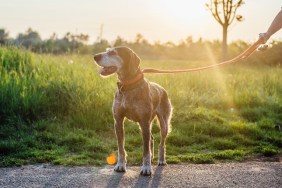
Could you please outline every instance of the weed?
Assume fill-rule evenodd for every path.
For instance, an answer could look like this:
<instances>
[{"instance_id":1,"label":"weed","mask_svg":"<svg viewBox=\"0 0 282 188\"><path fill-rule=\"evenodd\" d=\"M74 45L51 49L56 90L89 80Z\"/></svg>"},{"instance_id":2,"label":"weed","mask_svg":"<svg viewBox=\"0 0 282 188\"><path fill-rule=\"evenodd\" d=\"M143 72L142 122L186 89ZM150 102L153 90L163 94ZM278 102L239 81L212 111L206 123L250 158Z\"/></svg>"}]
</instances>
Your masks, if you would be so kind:
<instances>
[{"instance_id":1,"label":"weed","mask_svg":"<svg viewBox=\"0 0 282 188\"><path fill-rule=\"evenodd\" d=\"M267 157L271 157L277 154L281 153L281 150L280 153L278 148L271 145L267 145L265 146L260 146L257 148L257 152L262 154Z\"/></svg>"}]
</instances>

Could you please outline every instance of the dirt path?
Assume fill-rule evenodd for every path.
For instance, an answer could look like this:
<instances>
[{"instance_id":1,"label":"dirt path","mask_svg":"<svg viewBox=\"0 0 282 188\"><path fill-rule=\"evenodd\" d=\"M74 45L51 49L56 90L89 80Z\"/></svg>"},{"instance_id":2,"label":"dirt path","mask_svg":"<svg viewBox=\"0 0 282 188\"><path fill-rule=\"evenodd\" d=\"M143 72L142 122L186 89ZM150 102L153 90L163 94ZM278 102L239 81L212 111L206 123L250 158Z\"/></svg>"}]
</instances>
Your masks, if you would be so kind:
<instances>
[{"instance_id":1,"label":"dirt path","mask_svg":"<svg viewBox=\"0 0 282 188\"><path fill-rule=\"evenodd\" d=\"M35 165L30 165L21 167L7 168L0 168L0 188L9 187L64 187L68 188L73 187L110 187L108 188L117 187L191 187L260 187L264 188L277 187L282 187L282 162L247 162L245 163L204 164L197 165L193 164L171 165L163 167L158 167L154 166L154 174L150 177L144 177L139 175L139 171L140 167L128 167L128 168L126 173L117 173L112 171L112 166L98 167L67 167L55 166L47 164Z\"/></svg>"}]
</instances>

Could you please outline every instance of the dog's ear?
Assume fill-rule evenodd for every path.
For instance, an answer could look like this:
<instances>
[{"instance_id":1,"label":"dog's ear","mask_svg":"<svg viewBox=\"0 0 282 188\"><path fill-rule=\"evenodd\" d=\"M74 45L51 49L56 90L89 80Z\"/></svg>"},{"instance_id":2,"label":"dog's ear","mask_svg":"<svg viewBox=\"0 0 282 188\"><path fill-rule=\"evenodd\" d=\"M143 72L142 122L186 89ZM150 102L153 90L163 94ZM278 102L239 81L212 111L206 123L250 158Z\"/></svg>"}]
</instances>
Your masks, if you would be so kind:
<instances>
[{"instance_id":1,"label":"dog's ear","mask_svg":"<svg viewBox=\"0 0 282 188\"><path fill-rule=\"evenodd\" d=\"M140 59L133 50L130 49L126 47L117 47L116 49L118 54L123 61L124 63L123 67L126 73L130 77L134 77L139 69Z\"/></svg>"}]
</instances>

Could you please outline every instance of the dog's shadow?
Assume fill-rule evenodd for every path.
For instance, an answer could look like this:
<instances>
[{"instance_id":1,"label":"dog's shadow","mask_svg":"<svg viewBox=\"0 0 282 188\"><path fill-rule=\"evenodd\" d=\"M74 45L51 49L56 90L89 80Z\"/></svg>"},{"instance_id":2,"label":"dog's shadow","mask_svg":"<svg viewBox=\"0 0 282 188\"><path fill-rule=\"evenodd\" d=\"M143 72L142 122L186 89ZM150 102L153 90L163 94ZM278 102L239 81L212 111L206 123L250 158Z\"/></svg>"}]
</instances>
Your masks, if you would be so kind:
<instances>
[{"instance_id":1,"label":"dog's shadow","mask_svg":"<svg viewBox=\"0 0 282 188\"><path fill-rule=\"evenodd\" d=\"M162 172L165 167L166 166L157 166L155 170L155 171L152 176L141 176L141 174L133 187L159 187L161 180L162 176Z\"/></svg>"},{"instance_id":2,"label":"dog's shadow","mask_svg":"<svg viewBox=\"0 0 282 188\"><path fill-rule=\"evenodd\" d=\"M163 169L166 167L164 166L157 166L152 176L146 176L138 175L138 178L132 186L133 187L159 187L161 182ZM122 181L128 178L125 178L125 173L123 173L113 172L113 173L108 181L106 188L121 187L125 182ZM126 180L129 181L131 180Z\"/></svg>"},{"instance_id":3,"label":"dog's shadow","mask_svg":"<svg viewBox=\"0 0 282 188\"><path fill-rule=\"evenodd\" d=\"M107 186L107 188L119 187L120 182L122 179L124 175L124 173L122 173L114 172L110 179L109 180Z\"/></svg>"}]
</instances>

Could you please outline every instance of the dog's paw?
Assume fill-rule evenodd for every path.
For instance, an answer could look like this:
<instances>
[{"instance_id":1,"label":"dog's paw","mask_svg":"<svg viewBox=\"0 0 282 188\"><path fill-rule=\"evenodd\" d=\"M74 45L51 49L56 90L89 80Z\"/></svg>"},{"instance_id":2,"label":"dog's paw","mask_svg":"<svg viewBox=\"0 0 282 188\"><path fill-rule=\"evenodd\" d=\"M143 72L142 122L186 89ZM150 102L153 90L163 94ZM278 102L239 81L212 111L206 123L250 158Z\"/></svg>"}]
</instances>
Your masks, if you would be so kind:
<instances>
[{"instance_id":1,"label":"dog's paw","mask_svg":"<svg viewBox=\"0 0 282 188\"><path fill-rule=\"evenodd\" d=\"M158 166L166 166L167 164L165 160L158 160Z\"/></svg>"},{"instance_id":2,"label":"dog's paw","mask_svg":"<svg viewBox=\"0 0 282 188\"><path fill-rule=\"evenodd\" d=\"M143 165L141 168L140 175L147 176L151 176L152 172L152 170L151 166L147 165Z\"/></svg>"},{"instance_id":3,"label":"dog's paw","mask_svg":"<svg viewBox=\"0 0 282 188\"><path fill-rule=\"evenodd\" d=\"M119 172L125 172L126 170L126 164L124 163L117 163L114 168L114 171Z\"/></svg>"}]
</instances>

